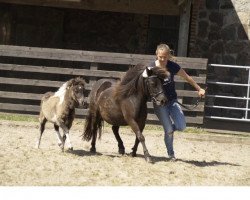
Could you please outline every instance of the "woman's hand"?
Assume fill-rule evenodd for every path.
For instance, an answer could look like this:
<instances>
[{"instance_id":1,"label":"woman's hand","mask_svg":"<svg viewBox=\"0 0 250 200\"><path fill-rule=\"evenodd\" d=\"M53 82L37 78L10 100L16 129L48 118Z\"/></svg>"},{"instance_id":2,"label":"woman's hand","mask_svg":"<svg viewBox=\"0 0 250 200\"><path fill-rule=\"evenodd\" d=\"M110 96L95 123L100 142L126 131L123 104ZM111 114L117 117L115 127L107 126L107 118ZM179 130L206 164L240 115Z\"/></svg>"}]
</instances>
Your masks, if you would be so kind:
<instances>
[{"instance_id":1,"label":"woman's hand","mask_svg":"<svg viewBox=\"0 0 250 200\"><path fill-rule=\"evenodd\" d=\"M205 95L205 90L201 88L200 88L198 92L198 94L201 98L202 97Z\"/></svg>"}]
</instances>

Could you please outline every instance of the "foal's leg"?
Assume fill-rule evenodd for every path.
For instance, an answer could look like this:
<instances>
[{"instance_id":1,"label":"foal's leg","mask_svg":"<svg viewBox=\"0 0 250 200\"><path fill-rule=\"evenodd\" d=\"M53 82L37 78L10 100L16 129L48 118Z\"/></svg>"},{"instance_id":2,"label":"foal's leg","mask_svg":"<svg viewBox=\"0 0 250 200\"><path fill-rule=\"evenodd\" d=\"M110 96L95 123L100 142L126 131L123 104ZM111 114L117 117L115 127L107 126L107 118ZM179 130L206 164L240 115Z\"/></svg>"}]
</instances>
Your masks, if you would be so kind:
<instances>
[{"instance_id":1,"label":"foal's leg","mask_svg":"<svg viewBox=\"0 0 250 200\"><path fill-rule=\"evenodd\" d=\"M120 154L124 155L125 153L125 148L123 144L123 142L119 134L119 126L112 126L112 129L116 139L118 143L118 147L119 151L118 149L119 154Z\"/></svg>"},{"instance_id":2,"label":"foal's leg","mask_svg":"<svg viewBox=\"0 0 250 200\"><path fill-rule=\"evenodd\" d=\"M55 129L58 142L58 146L63 150L64 146L64 142L62 137L61 136L61 135L59 131L59 126L55 124L54 125L54 129Z\"/></svg>"},{"instance_id":3,"label":"foal's leg","mask_svg":"<svg viewBox=\"0 0 250 200\"><path fill-rule=\"evenodd\" d=\"M44 114L40 114L39 118L40 124L40 128L39 126L40 132L38 136L38 139L35 147L38 148L40 147L41 139L43 133L45 128L45 123L46 125L47 119L42 115Z\"/></svg>"},{"instance_id":4,"label":"foal's leg","mask_svg":"<svg viewBox=\"0 0 250 200\"><path fill-rule=\"evenodd\" d=\"M60 126L63 130L63 139L62 137L63 145L64 147L65 142L66 141L68 148L68 150L73 150L73 148L70 140L69 133L69 128L63 123L61 123Z\"/></svg>"}]
</instances>

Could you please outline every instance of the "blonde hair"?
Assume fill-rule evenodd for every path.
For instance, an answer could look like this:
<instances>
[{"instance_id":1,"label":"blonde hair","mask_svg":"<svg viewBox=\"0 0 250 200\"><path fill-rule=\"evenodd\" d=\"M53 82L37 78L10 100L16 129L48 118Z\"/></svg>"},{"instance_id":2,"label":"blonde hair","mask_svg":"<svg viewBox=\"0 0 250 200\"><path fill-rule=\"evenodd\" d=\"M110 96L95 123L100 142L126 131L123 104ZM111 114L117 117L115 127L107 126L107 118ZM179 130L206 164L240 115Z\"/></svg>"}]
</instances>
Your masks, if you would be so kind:
<instances>
[{"instance_id":1,"label":"blonde hair","mask_svg":"<svg viewBox=\"0 0 250 200\"><path fill-rule=\"evenodd\" d=\"M169 60L174 60L173 51L174 50L171 50L169 46L166 44L162 44L164 43L157 45L156 52L155 52L157 56L159 50L164 50L168 53L169 57Z\"/></svg>"}]
</instances>

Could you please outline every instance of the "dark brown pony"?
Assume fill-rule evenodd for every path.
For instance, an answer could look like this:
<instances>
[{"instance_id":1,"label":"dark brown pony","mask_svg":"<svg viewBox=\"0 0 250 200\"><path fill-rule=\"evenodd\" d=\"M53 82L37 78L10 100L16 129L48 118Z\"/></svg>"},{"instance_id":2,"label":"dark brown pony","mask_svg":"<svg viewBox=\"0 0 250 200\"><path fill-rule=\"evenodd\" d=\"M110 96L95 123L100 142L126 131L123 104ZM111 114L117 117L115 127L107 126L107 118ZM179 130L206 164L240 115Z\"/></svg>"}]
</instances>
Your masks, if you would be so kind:
<instances>
[{"instance_id":1,"label":"dark brown pony","mask_svg":"<svg viewBox=\"0 0 250 200\"><path fill-rule=\"evenodd\" d=\"M69 135L69 131L72 125L75 115L75 107L79 106L82 107L86 107L86 100L84 96L85 85L85 81L81 78L77 77L68 81L61 86L56 93L50 92L45 93L41 101L41 106L39 118L40 126L40 131L36 147L39 148L41 140L42 135L44 131L46 122L48 121L54 124L54 126L57 136L58 140L58 144L61 149L64 150L65 141L67 141L69 150L73 150L70 140ZM63 137L61 137L59 130L59 126L63 131Z\"/></svg>"},{"instance_id":2,"label":"dark brown pony","mask_svg":"<svg viewBox=\"0 0 250 200\"><path fill-rule=\"evenodd\" d=\"M138 65L130 68L120 82L110 79L100 79L94 84L89 96L90 97L89 110L88 116L87 116L83 135L83 139L87 141L92 139L90 151L96 152L95 145L98 131L101 138L101 133L104 121L112 125L112 129L118 143L119 151L120 155L125 153L125 148L119 134L119 126L129 125L136 134L136 138L132 154L135 157L139 142L141 142L143 149L146 161L152 162L150 154L149 154L145 144L145 139L142 133L145 126L145 122L147 117L147 100L151 97L156 104L164 105L167 100L162 90L162 80L169 76L168 72L157 67L149 68L143 65Z\"/></svg>"}]
</instances>

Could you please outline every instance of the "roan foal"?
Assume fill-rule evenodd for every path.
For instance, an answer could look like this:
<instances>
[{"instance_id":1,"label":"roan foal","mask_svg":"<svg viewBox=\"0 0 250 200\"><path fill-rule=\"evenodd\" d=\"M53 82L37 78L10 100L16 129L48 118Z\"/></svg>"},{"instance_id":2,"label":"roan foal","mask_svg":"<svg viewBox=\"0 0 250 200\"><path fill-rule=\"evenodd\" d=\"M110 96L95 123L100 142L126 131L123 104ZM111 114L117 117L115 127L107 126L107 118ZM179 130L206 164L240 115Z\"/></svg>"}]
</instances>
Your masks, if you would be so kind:
<instances>
[{"instance_id":1,"label":"roan foal","mask_svg":"<svg viewBox=\"0 0 250 200\"><path fill-rule=\"evenodd\" d=\"M61 86L56 93L50 92L45 93L41 100L41 104L39 120L40 124L40 132L37 143L36 142L36 147L39 148L41 140L42 135L44 131L46 122L48 121L53 123L57 135L59 147L64 151L64 145L66 140L69 151L70 150L73 150L70 140L69 135L69 129L71 128L75 115L75 107L79 106L86 107L87 103L86 103L84 95L85 86L85 82L82 78L78 77L68 81ZM63 138L59 131L60 126L63 131Z\"/></svg>"}]
</instances>

